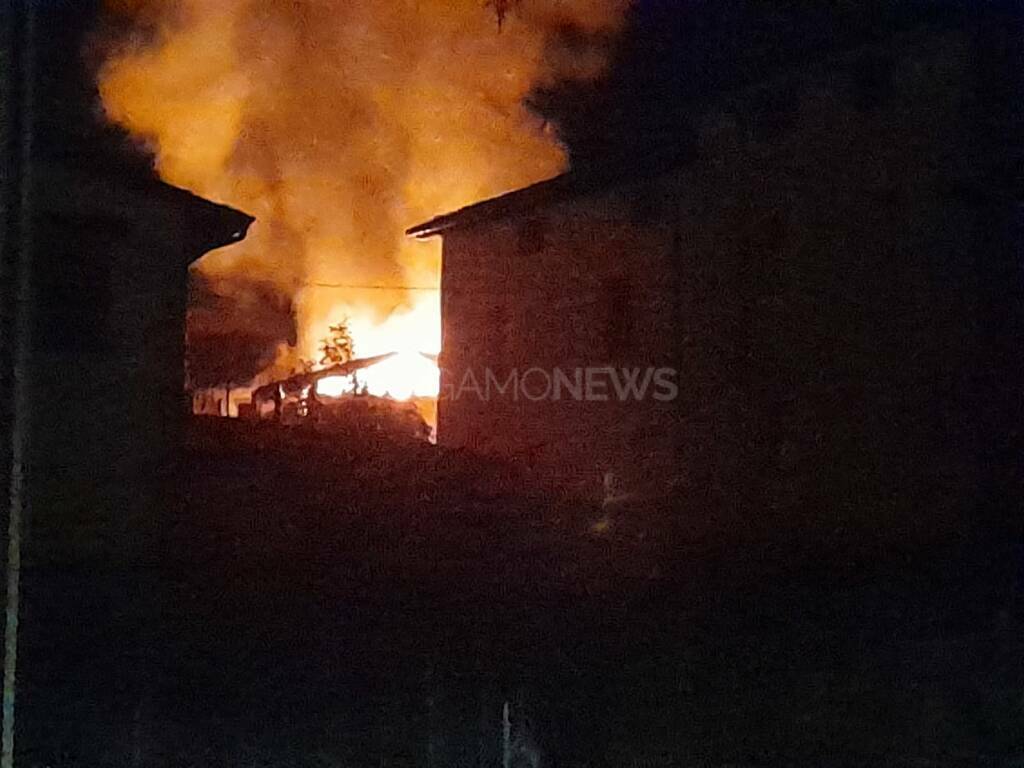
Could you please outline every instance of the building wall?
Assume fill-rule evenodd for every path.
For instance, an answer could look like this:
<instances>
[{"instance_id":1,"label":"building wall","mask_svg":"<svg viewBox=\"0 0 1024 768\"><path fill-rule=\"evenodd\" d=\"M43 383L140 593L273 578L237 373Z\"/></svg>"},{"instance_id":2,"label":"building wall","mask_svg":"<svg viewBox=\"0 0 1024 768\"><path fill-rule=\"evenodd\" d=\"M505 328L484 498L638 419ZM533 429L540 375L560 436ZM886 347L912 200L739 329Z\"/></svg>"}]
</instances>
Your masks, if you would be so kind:
<instances>
[{"instance_id":1,"label":"building wall","mask_svg":"<svg viewBox=\"0 0 1024 768\"><path fill-rule=\"evenodd\" d=\"M599 198L569 202L524 218L446 235L444 244L442 398L439 408L440 443L513 456L536 465L539 472L554 464L575 483L598 488L604 472L633 473L646 459L647 448L660 451L670 435L671 407L654 400L620 402L612 385L595 383L605 375L594 372L593 399L587 401L586 370L607 367L649 369L672 364L671 318L674 286L663 278L671 260L671 230L657 223L635 226L632 188ZM553 392L558 370L564 375L557 400ZM498 393L511 375L518 377L506 394ZM629 467L621 466L625 446L630 445Z\"/></svg>"},{"instance_id":2,"label":"building wall","mask_svg":"<svg viewBox=\"0 0 1024 768\"><path fill-rule=\"evenodd\" d=\"M671 410L658 403L521 403L501 407L444 398L440 405L439 442L507 455L542 456L540 464L575 480L595 481L606 464L632 477L645 467L674 467L661 476L702 504L746 509L827 508L845 520L883 515L895 525L909 525L906 510L927 508L934 520L961 503L976 481L976 466L964 446L979 439L968 378L977 361L977 292L989 258L1004 258L1012 238L1002 237L1002 255L990 252L984 230L1011 227L1017 204L1006 197L976 200L963 189L985 187L977 135L979 42L967 34L922 32L854 52L724 99L698 121L699 149L692 164L658 179L444 235L444 397L464 371L496 360L541 367L617 359L642 366L672 359L680 372L680 396ZM601 286L619 276L630 282L629 343L609 350L607 317L615 312ZM519 249L524 234L539 229L547 234L544 248Z\"/></svg>"},{"instance_id":3,"label":"building wall","mask_svg":"<svg viewBox=\"0 0 1024 768\"><path fill-rule=\"evenodd\" d=\"M211 247L226 242L235 221L244 232L247 218L156 182L125 193L105 192L100 178L42 167L34 231L33 291L35 312L31 348L31 525L34 550L52 558L89 556L80 542L124 541L130 530L152 532L167 496L167 470L177 452L189 404L184 388L184 336L188 265Z\"/></svg>"}]
</instances>

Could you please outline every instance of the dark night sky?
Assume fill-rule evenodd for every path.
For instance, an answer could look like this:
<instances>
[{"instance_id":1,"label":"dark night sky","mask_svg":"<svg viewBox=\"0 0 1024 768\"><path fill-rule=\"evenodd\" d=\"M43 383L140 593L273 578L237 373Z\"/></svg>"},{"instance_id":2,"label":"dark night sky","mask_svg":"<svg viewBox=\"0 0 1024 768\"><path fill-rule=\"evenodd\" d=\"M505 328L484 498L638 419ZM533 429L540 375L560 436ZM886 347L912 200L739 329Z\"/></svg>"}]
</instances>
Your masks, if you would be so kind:
<instances>
[{"instance_id":1,"label":"dark night sky","mask_svg":"<svg viewBox=\"0 0 1024 768\"><path fill-rule=\"evenodd\" d=\"M625 34L620 37L608 76L596 84L561 88L535 94L531 101L538 111L557 123L577 165L629 157L633 162L647 154L685 150L688 116L711 96L764 77L772 68L808 61L894 31L924 23L953 24L970 4L957 0L866 0L862 2L817 2L753 0L641 0L630 15Z\"/></svg>"},{"instance_id":2,"label":"dark night sky","mask_svg":"<svg viewBox=\"0 0 1024 768\"><path fill-rule=\"evenodd\" d=\"M642 155L656 148L685 144L687 114L710 95L760 76L771 67L814 57L890 30L925 20L954 19L966 0L867 0L861 3L751 0L643 0L635 6L619 39L608 75L596 84L567 87L534 94L530 101L536 110L558 124L575 161L584 163L613 154ZM102 124L92 80L102 52L94 42L101 0L52 0L41 5L38 70L40 75L38 138L39 153L69 157L83 163L87 154L109 163L115 154L139 171L149 164L143 159L129 160L123 150L130 145L120 132Z\"/></svg>"}]
</instances>

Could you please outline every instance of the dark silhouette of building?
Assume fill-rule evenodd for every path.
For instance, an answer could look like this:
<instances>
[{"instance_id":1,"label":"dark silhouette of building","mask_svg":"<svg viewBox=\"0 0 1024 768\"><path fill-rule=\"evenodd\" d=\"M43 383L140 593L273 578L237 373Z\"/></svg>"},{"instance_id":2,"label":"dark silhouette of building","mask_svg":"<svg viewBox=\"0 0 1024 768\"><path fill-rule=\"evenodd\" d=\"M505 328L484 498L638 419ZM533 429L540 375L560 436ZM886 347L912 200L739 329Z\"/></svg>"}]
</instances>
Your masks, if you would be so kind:
<instances>
[{"instance_id":1,"label":"dark silhouette of building","mask_svg":"<svg viewBox=\"0 0 1024 768\"><path fill-rule=\"evenodd\" d=\"M46 533L62 536L78 522L128 517L146 507L158 468L172 455L188 404L184 389L184 340L189 266L207 251L242 240L253 218L159 181L150 156L103 120L89 61L88 33L97 9L91 1L71 9L62 4L46 5L5 18L4 40L13 61L21 63L5 81L15 99L5 150L9 169L19 165L26 183L5 200L22 219L10 231L12 248L17 240L29 266L28 294L22 298L29 312L26 352L28 479L30 522L43 552ZM4 290L11 307L20 302L11 280Z\"/></svg>"},{"instance_id":2,"label":"dark silhouette of building","mask_svg":"<svg viewBox=\"0 0 1024 768\"><path fill-rule=\"evenodd\" d=\"M94 754L139 755L141 713L152 695L148 687L161 631L158 568L167 556L160 547L173 510L174 468L188 406L185 394L184 345L189 266L207 251L242 240L253 218L158 181L151 157L102 120L87 43L99 3L89 0L80 3L11 3L0 20L2 147L0 299L0 385L2 421L12 427L2 447L6 518L2 529L12 534L3 551L7 568L8 646L18 640L16 762L43 763L88 743Z\"/></svg>"},{"instance_id":3,"label":"dark silhouette of building","mask_svg":"<svg viewBox=\"0 0 1024 768\"><path fill-rule=\"evenodd\" d=\"M1010 413L1019 367L1005 352L1021 320L1019 266L1013 267L1020 222L1020 189L1011 182L1021 126L1011 95L1020 93L1019 40L991 19L963 27L922 25L792 66L775 66L744 87L719 93L690 115L684 146L604 165L595 162L561 177L444 215L408 231L414 236L443 238L443 369L438 443L522 459L573 488L599 494L611 471L618 487L682 495L696 512L730 510L775 524L778 510L801 510L839 527L864 519L898 534L906 525L927 527L981 500L988 467L1008 459L1006 440L992 437L994 422ZM548 385L562 372L605 366L621 369L675 368L678 398L621 396L605 373L591 396ZM519 372L519 388L500 393L511 371Z\"/></svg>"},{"instance_id":4,"label":"dark silhouette of building","mask_svg":"<svg viewBox=\"0 0 1024 768\"><path fill-rule=\"evenodd\" d=\"M190 408L185 391L185 320L189 265L209 250L243 239L252 217L149 178L106 177L71 166L38 162L32 170L36 190L32 288L37 309L32 336L31 371L33 472L42 488L80 487L77 482L134 489L174 452L179 427Z\"/></svg>"}]
</instances>

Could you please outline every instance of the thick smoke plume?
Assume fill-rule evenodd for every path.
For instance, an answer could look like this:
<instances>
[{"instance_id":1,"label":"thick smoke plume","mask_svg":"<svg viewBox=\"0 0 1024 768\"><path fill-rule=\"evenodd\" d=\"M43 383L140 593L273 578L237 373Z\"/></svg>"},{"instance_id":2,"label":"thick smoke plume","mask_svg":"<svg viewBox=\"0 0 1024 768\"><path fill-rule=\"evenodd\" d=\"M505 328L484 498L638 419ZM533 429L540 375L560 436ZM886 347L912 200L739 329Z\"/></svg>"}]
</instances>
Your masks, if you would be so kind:
<instances>
[{"instance_id":1,"label":"thick smoke plume","mask_svg":"<svg viewBox=\"0 0 1024 768\"><path fill-rule=\"evenodd\" d=\"M167 181L250 213L258 219L245 243L210 254L200 265L208 277L238 276L269 281L295 301L300 355L310 355L329 324L343 314L366 326L387 326L389 317L430 317L429 322L397 322L396 328L416 328L421 338L407 341L430 352L440 343L437 293L378 289L438 285L438 246L404 241L403 229L428 217L550 176L563 169L564 153L549 129L523 107L524 97L535 87L564 79L586 79L600 72L606 49L630 0L298 0L109 0L108 9L128 32L112 40L99 85L106 114L152 148L159 173ZM376 348L355 338L359 355L390 351ZM378 344L395 345L385 332Z\"/></svg>"},{"instance_id":2,"label":"thick smoke plume","mask_svg":"<svg viewBox=\"0 0 1024 768\"><path fill-rule=\"evenodd\" d=\"M296 331L291 303L274 284L240 276L225 278L211 278L195 270L190 276L190 305L188 321L186 366L189 386L196 388L213 388L230 384L246 384L273 365L279 356L281 345L295 345Z\"/></svg>"}]
</instances>

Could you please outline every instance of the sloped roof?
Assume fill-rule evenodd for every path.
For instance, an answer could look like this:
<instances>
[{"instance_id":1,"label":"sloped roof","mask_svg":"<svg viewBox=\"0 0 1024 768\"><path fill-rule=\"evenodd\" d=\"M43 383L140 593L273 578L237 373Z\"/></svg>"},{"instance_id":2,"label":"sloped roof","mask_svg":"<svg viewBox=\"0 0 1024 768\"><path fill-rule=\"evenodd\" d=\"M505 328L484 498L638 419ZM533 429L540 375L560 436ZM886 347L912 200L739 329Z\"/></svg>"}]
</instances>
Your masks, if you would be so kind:
<instances>
[{"instance_id":1,"label":"sloped roof","mask_svg":"<svg viewBox=\"0 0 1024 768\"><path fill-rule=\"evenodd\" d=\"M973 7L967 0L915 0L894 7L893 14L880 19L869 19L859 28L849 28L849 13L830 16L827 9L795 9L780 16L771 11L759 21L777 34L780 29L789 32L789 23L800 21L801 35L786 37L779 46L746 50L744 57L726 56L707 61L699 58L694 65L701 77L682 81L708 84L687 97L686 103L689 114L699 114L716 102L731 95L753 91L773 78L784 78L792 71L806 71L809 65L827 66L844 55L884 41L905 37L916 32L956 28L963 22L959 11ZM659 137L651 142L612 147L611 151L620 157L591 157L588 164L599 168L586 171L577 170L440 215L408 229L405 234L423 239L451 230L526 212L553 203L607 190L625 182L654 177L669 172L692 159L693 147L686 145L693 136L685 136L680 123L680 135ZM723 29L734 29L729 17ZM660 143L666 140L679 142L673 146ZM713 77L704 69L714 66Z\"/></svg>"},{"instance_id":2,"label":"sloped roof","mask_svg":"<svg viewBox=\"0 0 1024 768\"><path fill-rule=\"evenodd\" d=\"M188 245L192 258L197 258L201 253L242 240L255 219L250 215L226 205L214 202L168 184L154 177L122 176L54 161L40 161L33 164L32 173L33 202L37 214L82 219L90 218L151 223L177 232Z\"/></svg>"},{"instance_id":3,"label":"sloped roof","mask_svg":"<svg viewBox=\"0 0 1024 768\"><path fill-rule=\"evenodd\" d=\"M449 213L443 214L406 230L407 235L423 239L440 234L456 226L467 226L483 221L499 218L543 205L572 195L573 186L571 174L562 175L470 205Z\"/></svg>"},{"instance_id":4,"label":"sloped roof","mask_svg":"<svg viewBox=\"0 0 1024 768\"><path fill-rule=\"evenodd\" d=\"M629 182L653 178L668 172L689 160L690 156L685 147L676 147L641 157L624 160L610 160L602 169L583 171L571 171L541 182L472 204L452 212L441 215L406 230L407 235L423 239L441 234L453 228L470 226L480 223L523 213L554 203L600 193Z\"/></svg>"}]
</instances>

